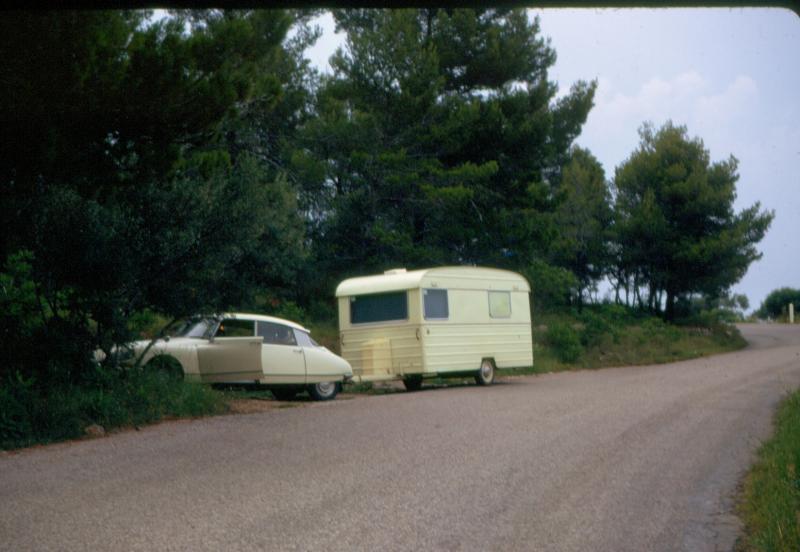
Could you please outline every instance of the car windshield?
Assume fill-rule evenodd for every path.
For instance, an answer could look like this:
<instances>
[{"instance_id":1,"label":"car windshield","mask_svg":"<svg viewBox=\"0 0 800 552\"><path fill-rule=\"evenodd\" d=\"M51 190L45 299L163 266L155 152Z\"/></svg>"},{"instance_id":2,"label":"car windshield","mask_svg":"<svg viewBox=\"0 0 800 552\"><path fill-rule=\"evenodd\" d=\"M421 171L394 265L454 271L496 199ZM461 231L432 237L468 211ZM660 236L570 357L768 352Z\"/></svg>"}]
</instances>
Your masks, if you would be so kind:
<instances>
[{"instance_id":1,"label":"car windshield","mask_svg":"<svg viewBox=\"0 0 800 552\"><path fill-rule=\"evenodd\" d=\"M167 332L170 337L204 338L208 336L213 328L218 324L216 319L205 317L194 317L185 320L178 324L171 330Z\"/></svg>"}]
</instances>

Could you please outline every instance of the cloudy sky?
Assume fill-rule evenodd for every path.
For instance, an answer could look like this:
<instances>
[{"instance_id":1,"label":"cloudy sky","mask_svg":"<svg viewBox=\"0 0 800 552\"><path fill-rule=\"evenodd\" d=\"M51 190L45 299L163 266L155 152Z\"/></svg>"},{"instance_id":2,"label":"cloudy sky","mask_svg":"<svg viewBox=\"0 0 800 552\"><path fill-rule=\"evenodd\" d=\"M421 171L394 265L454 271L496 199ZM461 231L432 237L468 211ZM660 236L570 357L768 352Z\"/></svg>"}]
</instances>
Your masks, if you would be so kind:
<instances>
[{"instance_id":1,"label":"cloudy sky","mask_svg":"<svg viewBox=\"0 0 800 552\"><path fill-rule=\"evenodd\" d=\"M800 287L800 57L800 18L791 11L780 9L728 8L704 9L530 9L530 17L539 16L543 35L550 37L558 58L549 75L565 92L574 81L597 79L599 85L593 107L578 143L590 149L604 165L607 177L638 145L637 130L645 120L660 126L668 120L687 126L690 135L702 138L713 160L722 160L733 154L740 160L737 211L758 201L777 215L769 232L759 247L764 257L752 265L742 281L733 290L747 295L755 309L770 291L781 286ZM325 34L307 56L323 71L331 71L326 59L345 41L343 35L334 33L333 19L327 14L317 21Z\"/></svg>"}]
</instances>

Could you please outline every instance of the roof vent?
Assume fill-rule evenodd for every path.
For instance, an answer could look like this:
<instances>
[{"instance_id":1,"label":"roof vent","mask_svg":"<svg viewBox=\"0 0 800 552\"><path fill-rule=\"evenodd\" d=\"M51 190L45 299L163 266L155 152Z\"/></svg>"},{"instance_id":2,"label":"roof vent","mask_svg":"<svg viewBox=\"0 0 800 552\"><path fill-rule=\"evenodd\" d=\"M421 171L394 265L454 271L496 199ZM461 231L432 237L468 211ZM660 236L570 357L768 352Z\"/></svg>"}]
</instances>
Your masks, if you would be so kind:
<instances>
[{"instance_id":1,"label":"roof vent","mask_svg":"<svg viewBox=\"0 0 800 552\"><path fill-rule=\"evenodd\" d=\"M384 273L385 275L389 275L402 274L407 272L407 268L396 268L394 269L390 269L385 271Z\"/></svg>"}]
</instances>

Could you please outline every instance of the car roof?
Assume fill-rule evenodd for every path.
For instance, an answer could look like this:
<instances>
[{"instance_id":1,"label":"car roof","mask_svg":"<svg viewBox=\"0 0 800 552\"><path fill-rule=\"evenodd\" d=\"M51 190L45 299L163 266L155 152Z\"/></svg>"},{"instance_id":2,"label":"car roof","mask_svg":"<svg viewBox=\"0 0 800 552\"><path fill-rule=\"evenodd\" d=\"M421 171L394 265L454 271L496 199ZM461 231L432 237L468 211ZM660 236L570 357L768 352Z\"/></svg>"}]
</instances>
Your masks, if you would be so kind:
<instances>
[{"instance_id":1,"label":"car roof","mask_svg":"<svg viewBox=\"0 0 800 552\"><path fill-rule=\"evenodd\" d=\"M231 318L245 320L261 321L266 322L271 322L286 325L299 330L309 333L308 329L297 323L292 321L276 317L251 313L242 313L237 312L233 313L225 313L221 316L225 318Z\"/></svg>"}]
</instances>

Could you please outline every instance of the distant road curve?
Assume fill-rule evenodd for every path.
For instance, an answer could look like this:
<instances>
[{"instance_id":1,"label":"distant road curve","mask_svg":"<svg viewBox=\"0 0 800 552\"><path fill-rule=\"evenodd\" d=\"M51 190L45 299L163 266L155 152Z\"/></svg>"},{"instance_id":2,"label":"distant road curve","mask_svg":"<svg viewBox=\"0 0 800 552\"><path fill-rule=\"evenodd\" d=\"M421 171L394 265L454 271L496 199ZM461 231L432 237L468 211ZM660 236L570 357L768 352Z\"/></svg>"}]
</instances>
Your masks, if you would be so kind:
<instances>
[{"instance_id":1,"label":"distant road curve","mask_svg":"<svg viewBox=\"0 0 800 552\"><path fill-rule=\"evenodd\" d=\"M506 379L489 388L467 386L344 400L254 414L167 423L102 439L62 444L0 455L0 550L379 550L707 551L730 550L740 525L731 512L737 482L746 471L760 442L770 435L773 410L786 391L800 386L800 326L742 325L751 346L740 352L665 365L608 369Z\"/></svg>"}]
</instances>

